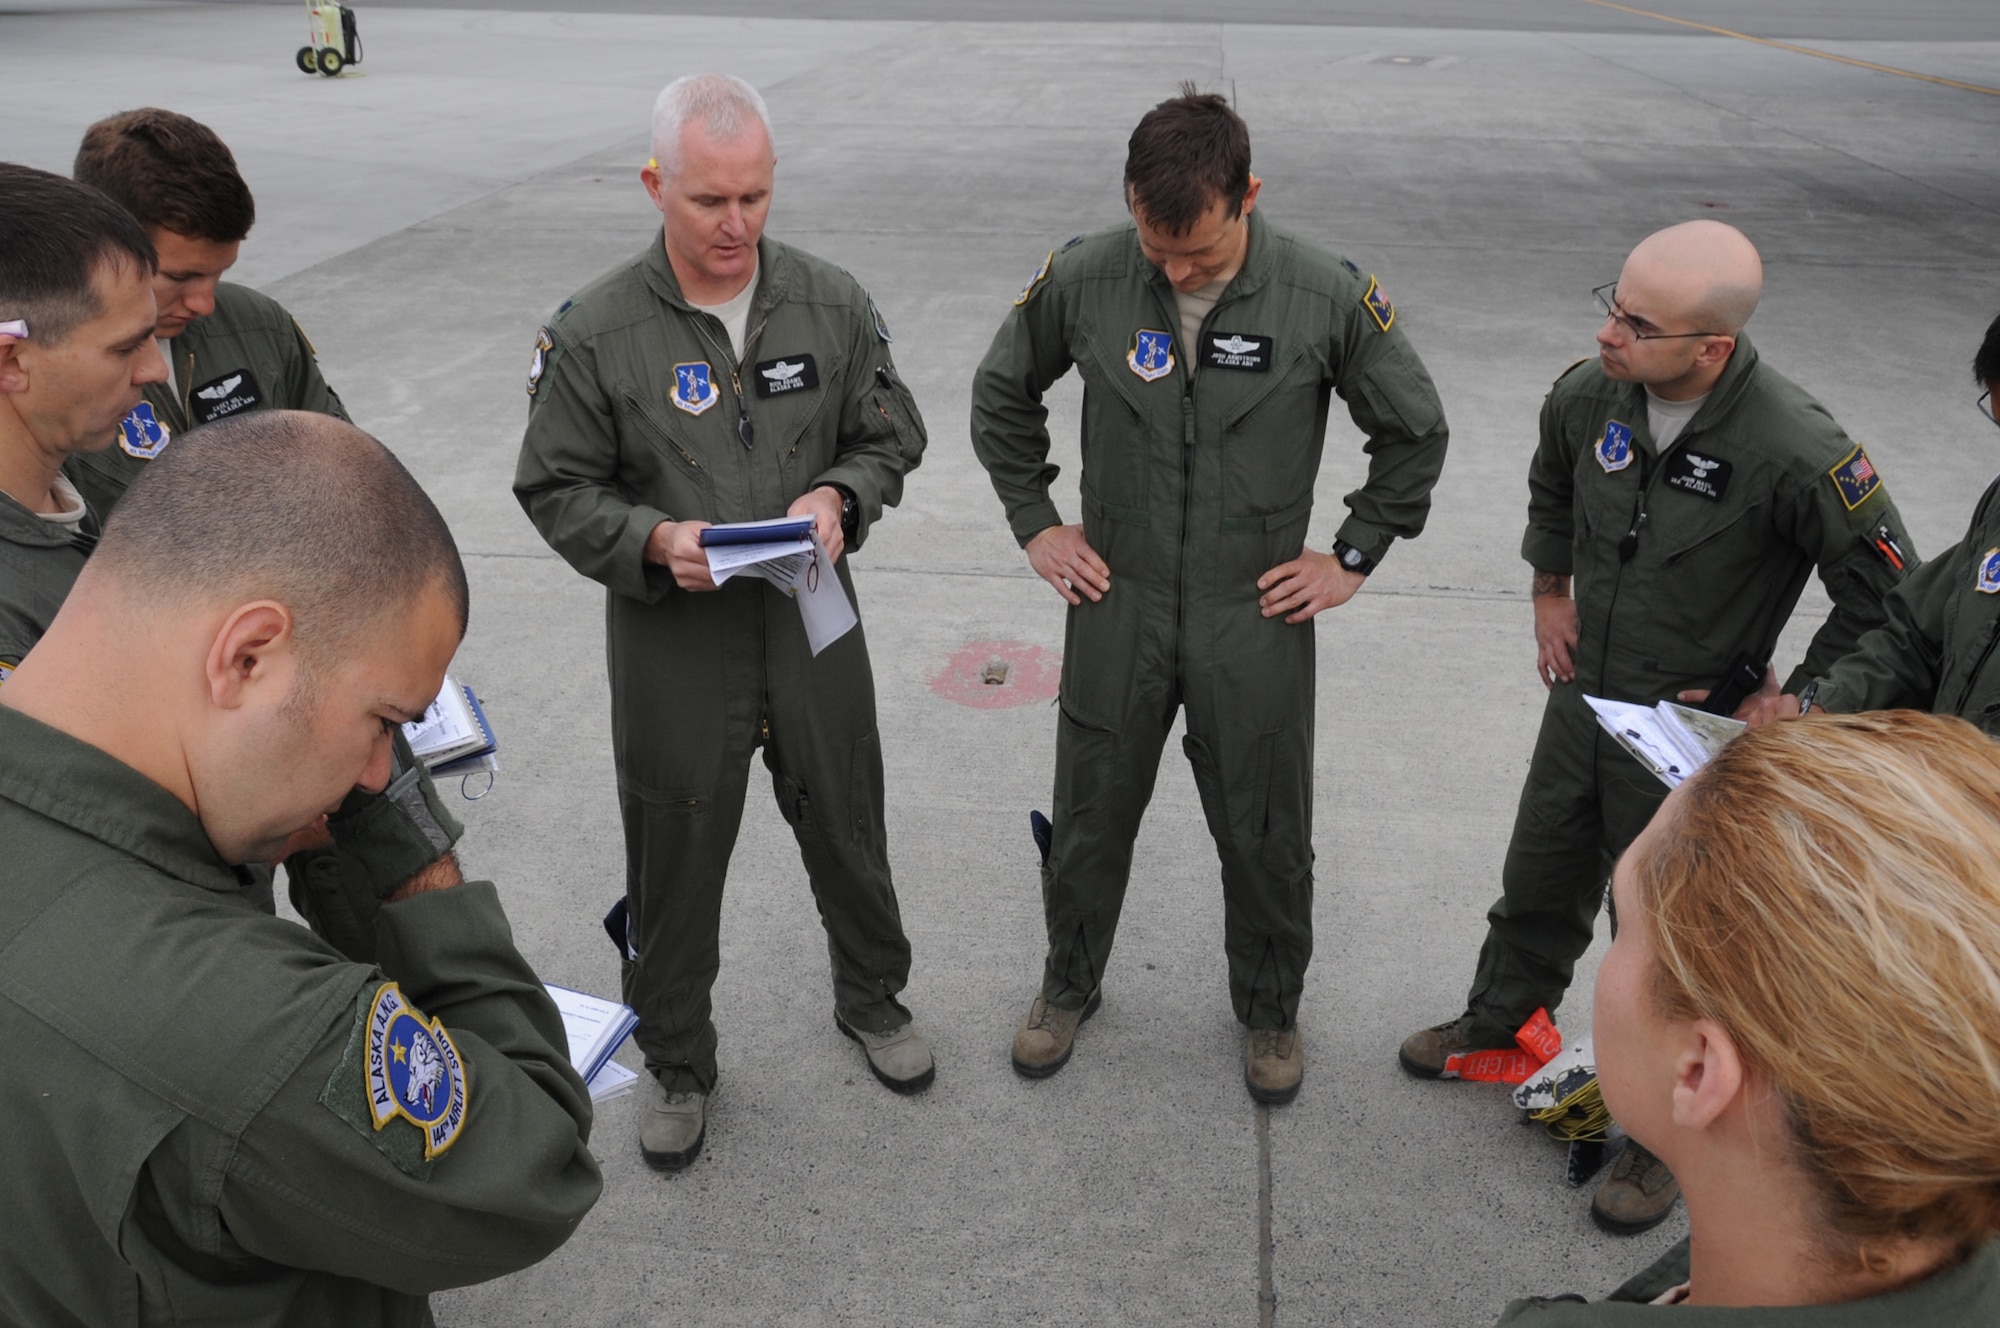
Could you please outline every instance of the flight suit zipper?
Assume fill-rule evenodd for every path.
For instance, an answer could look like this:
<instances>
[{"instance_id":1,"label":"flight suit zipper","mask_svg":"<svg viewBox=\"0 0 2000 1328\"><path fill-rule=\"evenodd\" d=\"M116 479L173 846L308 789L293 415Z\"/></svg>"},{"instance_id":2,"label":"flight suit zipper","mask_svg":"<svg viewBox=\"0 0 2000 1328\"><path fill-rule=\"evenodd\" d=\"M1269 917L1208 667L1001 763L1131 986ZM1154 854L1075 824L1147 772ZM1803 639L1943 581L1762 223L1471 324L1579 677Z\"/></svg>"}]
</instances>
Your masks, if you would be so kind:
<instances>
[{"instance_id":1,"label":"flight suit zipper","mask_svg":"<svg viewBox=\"0 0 2000 1328\"><path fill-rule=\"evenodd\" d=\"M1979 677L2000 642L2000 617L1996 617L1989 628L1988 641L1966 678L1960 694L1953 708L1954 714L1963 714L1965 706L1970 700Z\"/></svg>"},{"instance_id":2,"label":"flight suit zipper","mask_svg":"<svg viewBox=\"0 0 2000 1328\"><path fill-rule=\"evenodd\" d=\"M1639 492L1635 501L1634 513L1627 532L1618 544L1618 568L1607 604L1599 657L1598 685L1603 688L1609 673L1609 653L1615 618L1616 601L1622 588L1623 571L1636 555L1640 539L1649 521L1648 505L1653 492L1652 485L1665 470L1665 464L1670 456L1684 444L1686 437L1685 430L1669 447L1650 460L1644 451L1638 453L1641 471Z\"/></svg>"}]
</instances>

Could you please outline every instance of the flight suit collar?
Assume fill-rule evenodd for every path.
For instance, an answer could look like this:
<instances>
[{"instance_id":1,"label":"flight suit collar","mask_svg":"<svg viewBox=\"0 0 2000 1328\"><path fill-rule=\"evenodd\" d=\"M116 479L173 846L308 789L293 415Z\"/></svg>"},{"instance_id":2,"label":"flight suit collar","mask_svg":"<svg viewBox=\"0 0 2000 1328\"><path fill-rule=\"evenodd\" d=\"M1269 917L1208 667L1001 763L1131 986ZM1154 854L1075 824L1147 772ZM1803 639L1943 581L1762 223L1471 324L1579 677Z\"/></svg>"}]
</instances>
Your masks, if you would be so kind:
<instances>
[{"instance_id":1,"label":"flight suit collar","mask_svg":"<svg viewBox=\"0 0 2000 1328\"><path fill-rule=\"evenodd\" d=\"M0 492L0 539L20 546L41 548L64 547L76 542L72 529L48 520L30 510L10 495ZM85 516L85 527L91 526L91 517Z\"/></svg>"},{"instance_id":2,"label":"flight suit collar","mask_svg":"<svg viewBox=\"0 0 2000 1328\"><path fill-rule=\"evenodd\" d=\"M172 877L221 894L235 895L240 887L236 870L220 859L196 816L168 790L101 750L5 706L0 706L0 796L134 857Z\"/></svg>"},{"instance_id":3,"label":"flight suit collar","mask_svg":"<svg viewBox=\"0 0 2000 1328\"><path fill-rule=\"evenodd\" d=\"M1731 411L1747 391L1759 360L1759 355L1746 333L1739 333L1729 363L1701 407L1687 423L1675 441L1675 446L1696 434L1707 430ZM1648 398L1646 389L1642 384L1624 383L1629 417L1639 421L1647 418Z\"/></svg>"},{"instance_id":4,"label":"flight suit collar","mask_svg":"<svg viewBox=\"0 0 2000 1328\"><path fill-rule=\"evenodd\" d=\"M1267 225L1260 211L1253 208L1248 215L1249 239L1243 265L1218 297L1217 308L1234 299L1252 294L1268 281L1271 270L1271 245ZM1128 224L1127 230L1131 260L1137 273L1160 294L1170 308L1174 308L1174 289L1163 272L1146 257L1138 241L1136 226Z\"/></svg>"},{"instance_id":5,"label":"flight suit collar","mask_svg":"<svg viewBox=\"0 0 2000 1328\"><path fill-rule=\"evenodd\" d=\"M758 245L758 289L752 304L753 321L783 301L789 283L790 264L785 248L765 235L760 237ZM666 252L663 227L644 255L643 270L647 285L659 298L691 316L698 312L683 294Z\"/></svg>"}]
</instances>

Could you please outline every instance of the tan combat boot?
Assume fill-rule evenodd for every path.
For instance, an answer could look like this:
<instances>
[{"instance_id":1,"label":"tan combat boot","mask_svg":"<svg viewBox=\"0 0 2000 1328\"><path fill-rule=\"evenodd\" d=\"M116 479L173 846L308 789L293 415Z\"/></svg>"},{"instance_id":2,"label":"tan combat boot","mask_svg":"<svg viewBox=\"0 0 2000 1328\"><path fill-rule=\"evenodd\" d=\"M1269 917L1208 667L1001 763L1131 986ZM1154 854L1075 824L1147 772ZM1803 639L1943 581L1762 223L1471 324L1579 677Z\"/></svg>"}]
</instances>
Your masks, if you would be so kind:
<instances>
[{"instance_id":1,"label":"tan combat boot","mask_svg":"<svg viewBox=\"0 0 2000 1328\"><path fill-rule=\"evenodd\" d=\"M1093 988L1081 1010L1064 1010L1049 1003L1038 994L1017 1030L1012 1047L1012 1065L1021 1076L1036 1079L1049 1077L1063 1067L1070 1057L1077 1029L1101 1006L1101 987Z\"/></svg>"},{"instance_id":2,"label":"tan combat boot","mask_svg":"<svg viewBox=\"0 0 2000 1328\"><path fill-rule=\"evenodd\" d=\"M1304 1063L1302 1034L1296 1025L1290 1030L1248 1029L1245 1054L1244 1083L1254 1101L1271 1105L1288 1104L1296 1098L1302 1082Z\"/></svg>"},{"instance_id":3,"label":"tan combat boot","mask_svg":"<svg viewBox=\"0 0 2000 1328\"><path fill-rule=\"evenodd\" d=\"M1628 1143L1592 1199L1591 1218L1600 1229L1616 1235L1635 1235L1657 1226L1668 1216L1680 1194L1680 1185L1665 1163L1635 1140Z\"/></svg>"},{"instance_id":4,"label":"tan combat boot","mask_svg":"<svg viewBox=\"0 0 2000 1328\"><path fill-rule=\"evenodd\" d=\"M705 1094L689 1091L669 1092L656 1078L652 1080L648 1106L640 1120L640 1137L642 1156L649 1166L661 1171L677 1171L688 1166L700 1153L705 1137Z\"/></svg>"}]
</instances>

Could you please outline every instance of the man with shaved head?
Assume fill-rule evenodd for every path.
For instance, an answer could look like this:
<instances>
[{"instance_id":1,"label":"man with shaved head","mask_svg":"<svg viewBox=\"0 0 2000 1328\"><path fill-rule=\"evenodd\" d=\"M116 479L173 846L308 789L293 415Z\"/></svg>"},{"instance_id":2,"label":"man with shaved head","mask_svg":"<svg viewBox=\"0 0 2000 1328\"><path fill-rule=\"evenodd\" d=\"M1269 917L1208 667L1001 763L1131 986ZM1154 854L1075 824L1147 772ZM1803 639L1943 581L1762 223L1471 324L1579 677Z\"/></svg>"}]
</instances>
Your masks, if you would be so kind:
<instances>
[{"instance_id":1,"label":"man with shaved head","mask_svg":"<svg viewBox=\"0 0 2000 1328\"><path fill-rule=\"evenodd\" d=\"M458 552L436 508L385 448L350 425L317 415L272 411L206 426L181 437L134 483L53 623L0 691L0 1111L10 1135L0 1166L0 1323L429 1325L428 1291L493 1278L540 1260L572 1233L599 1193L586 1088L569 1065L561 1017L513 943L493 885L463 880L452 846L459 834L399 734L435 695L466 624L467 588ZM309 843L310 869L295 890L314 932L257 910L239 894L240 868Z\"/></svg>"},{"instance_id":2,"label":"man with shaved head","mask_svg":"<svg viewBox=\"0 0 2000 1328\"><path fill-rule=\"evenodd\" d=\"M655 103L651 160L638 174L663 222L644 251L563 304L537 337L527 385L529 414L514 491L539 532L575 569L605 585L613 751L628 861L625 990L653 1082L640 1130L641 1155L658 1170L681 1170L699 1155L718 1071L710 992L719 970L721 896L759 746L781 814L793 830L829 944L835 1026L860 1045L873 1075L894 1092L917 1093L934 1081L933 1055L901 1002L912 960L891 878L883 801L883 765L870 660L860 625L814 653L795 602L772 583L744 575L717 587L701 542L708 525L790 516L812 520L845 596L855 596L844 551L858 548L921 459L927 440L914 400L895 370L888 329L864 288L845 271L765 235L776 162L767 108L755 89L731 75L678 78Z\"/></svg>"},{"instance_id":3,"label":"man with shaved head","mask_svg":"<svg viewBox=\"0 0 2000 1328\"><path fill-rule=\"evenodd\" d=\"M1812 398L1763 362L1743 330L1762 293L1761 260L1747 237L1718 221L1693 221L1651 234L1631 252L1617 281L1595 291L1602 313L1596 360L1573 364L1548 392L1529 478L1529 522L1521 549L1532 568L1538 676L1550 692L1466 1009L1460 1017L1410 1035L1399 1052L1404 1069L1423 1078L1459 1078L1468 1052L1508 1047L1539 1008L1554 1013L1591 938L1610 863L1642 830L1668 790L1597 725L1584 695L1647 704L1710 688L1739 660L1765 671L1808 575L1815 567L1834 606L1791 677L1814 678L1885 618L1884 598L1916 563L1916 553L1872 461ZM1679 1187L1663 1164L1632 1144L1594 1197L1591 1215L1604 1229L1626 1235L1652 1227L1670 1211Z\"/></svg>"}]
</instances>

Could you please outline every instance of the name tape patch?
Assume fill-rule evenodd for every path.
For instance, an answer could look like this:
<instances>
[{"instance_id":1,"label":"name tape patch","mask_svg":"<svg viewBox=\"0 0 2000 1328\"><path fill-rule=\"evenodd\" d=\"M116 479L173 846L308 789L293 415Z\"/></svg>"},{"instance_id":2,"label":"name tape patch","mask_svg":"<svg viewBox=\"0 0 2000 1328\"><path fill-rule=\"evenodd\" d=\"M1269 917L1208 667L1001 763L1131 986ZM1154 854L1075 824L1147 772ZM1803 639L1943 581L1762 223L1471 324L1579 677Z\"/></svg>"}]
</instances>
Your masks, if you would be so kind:
<instances>
[{"instance_id":1,"label":"name tape patch","mask_svg":"<svg viewBox=\"0 0 2000 1328\"><path fill-rule=\"evenodd\" d=\"M761 398L769 398L793 392L818 388L820 381L814 357L807 352L757 363L754 367L755 393Z\"/></svg>"},{"instance_id":2,"label":"name tape patch","mask_svg":"<svg viewBox=\"0 0 2000 1328\"><path fill-rule=\"evenodd\" d=\"M1273 339L1259 334L1214 332L1207 337L1202 348L1202 362L1205 367L1267 373L1271 367L1273 354Z\"/></svg>"},{"instance_id":3,"label":"name tape patch","mask_svg":"<svg viewBox=\"0 0 2000 1328\"><path fill-rule=\"evenodd\" d=\"M1682 449L1670 457L1664 476L1664 483L1713 501L1721 500L1727 488L1733 463L1710 455Z\"/></svg>"},{"instance_id":4,"label":"name tape patch","mask_svg":"<svg viewBox=\"0 0 2000 1328\"><path fill-rule=\"evenodd\" d=\"M197 425L211 422L257 407L263 403L260 387L249 369L238 369L195 388L190 396L191 413Z\"/></svg>"}]
</instances>

